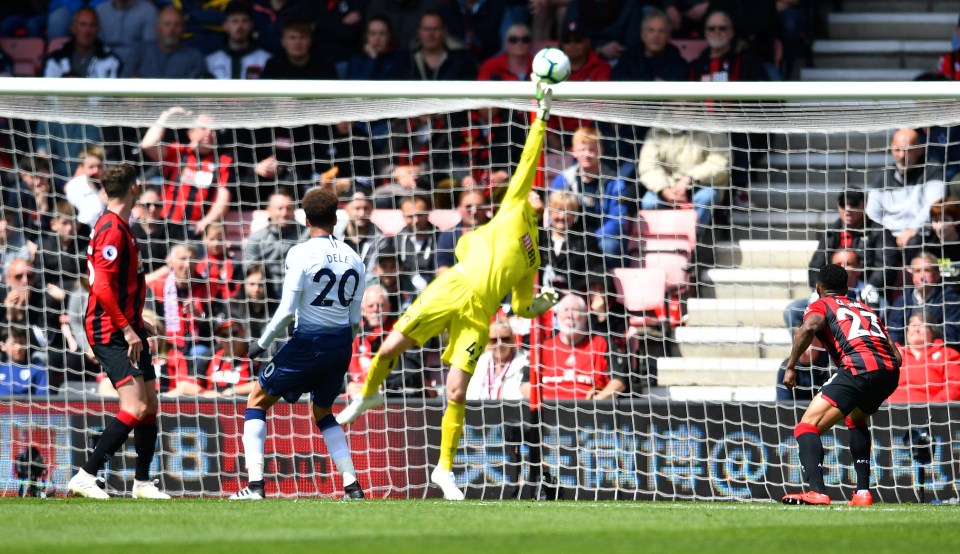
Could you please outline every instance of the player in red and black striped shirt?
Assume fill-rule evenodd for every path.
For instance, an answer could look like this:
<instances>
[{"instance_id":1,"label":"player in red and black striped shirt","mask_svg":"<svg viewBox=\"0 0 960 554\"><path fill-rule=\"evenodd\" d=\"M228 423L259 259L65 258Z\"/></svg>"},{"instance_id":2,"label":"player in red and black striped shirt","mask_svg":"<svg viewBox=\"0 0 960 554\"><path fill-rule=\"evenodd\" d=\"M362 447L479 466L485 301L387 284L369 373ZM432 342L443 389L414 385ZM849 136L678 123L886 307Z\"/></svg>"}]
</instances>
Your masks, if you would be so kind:
<instances>
[{"instance_id":1,"label":"player in red and black striped shirt","mask_svg":"<svg viewBox=\"0 0 960 554\"><path fill-rule=\"evenodd\" d=\"M871 505L873 501L869 490L871 442L868 419L898 387L901 355L879 318L869 307L847 297L847 272L841 265L829 264L821 268L816 288L820 298L807 308L802 324L795 333L791 355L787 362L783 384L790 389L796 385L796 364L801 353L805 352L815 337L824 345L837 367L837 371L824 385L811 402L794 431L799 448L801 467L811 490L798 494L789 494L783 497L783 503L830 505L824 484L822 465L824 454L820 435L844 418L849 431L850 449L857 478L857 490L849 505Z\"/></svg>"},{"instance_id":2,"label":"player in red and black striped shirt","mask_svg":"<svg viewBox=\"0 0 960 554\"><path fill-rule=\"evenodd\" d=\"M153 381L156 377L147 340L148 334L155 335L157 330L142 318L145 294L144 272L135 239L129 224L132 209L140 195L140 186L136 180L136 171L132 166L124 164L110 167L102 176L102 184L108 198L107 208L94 225L87 253L90 294L86 318L86 334L96 358L116 389L120 399L120 412L106 426L92 454L68 484L68 490L81 496L104 499L110 498L97 484L96 475L107 459L119 450L133 429L137 456L133 493L133 498L169 499L168 495L158 490L149 477L149 469L153 459L158 432L157 423L158 401Z\"/></svg>"}]
</instances>

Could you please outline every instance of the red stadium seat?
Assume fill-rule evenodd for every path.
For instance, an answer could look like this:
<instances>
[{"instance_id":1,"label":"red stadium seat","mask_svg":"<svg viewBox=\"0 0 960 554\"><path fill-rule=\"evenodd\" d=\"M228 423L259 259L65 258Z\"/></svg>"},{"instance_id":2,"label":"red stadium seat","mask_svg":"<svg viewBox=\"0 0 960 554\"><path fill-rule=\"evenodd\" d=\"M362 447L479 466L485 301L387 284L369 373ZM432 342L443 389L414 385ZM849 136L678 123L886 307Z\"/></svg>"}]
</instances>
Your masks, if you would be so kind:
<instances>
[{"instance_id":1,"label":"red stadium seat","mask_svg":"<svg viewBox=\"0 0 960 554\"><path fill-rule=\"evenodd\" d=\"M393 236L400 232L406 225L401 209L374 209L371 214L370 219L386 236Z\"/></svg>"},{"instance_id":2,"label":"red stadium seat","mask_svg":"<svg viewBox=\"0 0 960 554\"><path fill-rule=\"evenodd\" d=\"M707 41L703 39L682 39L680 40L673 40L672 44L678 48L682 57L689 63L697 59L697 58L708 45Z\"/></svg>"},{"instance_id":3,"label":"red stadium seat","mask_svg":"<svg viewBox=\"0 0 960 554\"><path fill-rule=\"evenodd\" d=\"M21 76L36 76L40 74L44 53L45 44L43 39L38 37L6 37L0 39L0 46L10 57L13 61L16 75Z\"/></svg>"},{"instance_id":4,"label":"red stadium seat","mask_svg":"<svg viewBox=\"0 0 960 554\"><path fill-rule=\"evenodd\" d=\"M668 290L673 291L684 291L690 283L690 275L688 271L689 258L684 254L675 252L644 252L644 267L659 269L663 270L665 275L665 285Z\"/></svg>"},{"instance_id":5,"label":"red stadium seat","mask_svg":"<svg viewBox=\"0 0 960 554\"><path fill-rule=\"evenodd\" d=\"M662 210L642 210L638 212L639 226L639 233L641 240L648 241L653 239L662 240L683 241L687 244L686 252L693 252L696 245L696 215L693 209L664 209Z\"/></svg>"},{"instance_id":6,"label":"red stadium seat","mask_svg":"<svg viewBox=\"0 0 960 554\"><path fill-rule=\"evenodd\" d=\"M613 270L616 292L623 300L623 304L629 312L664 312L666 299L666 273L660 268L617 268Z\"/></svg>"},{"instance_id":7,"label":"red stadium seat","mask_svg":"<svg viewBox=\"0 0 960 554\"><path fill-rule=\"evenodd\" d=\"M461 222L461 216L458 210L435 209L428 216L429 221L435 225L439 230L444 231L452 228Z\"/></svg>"}]
</instances>

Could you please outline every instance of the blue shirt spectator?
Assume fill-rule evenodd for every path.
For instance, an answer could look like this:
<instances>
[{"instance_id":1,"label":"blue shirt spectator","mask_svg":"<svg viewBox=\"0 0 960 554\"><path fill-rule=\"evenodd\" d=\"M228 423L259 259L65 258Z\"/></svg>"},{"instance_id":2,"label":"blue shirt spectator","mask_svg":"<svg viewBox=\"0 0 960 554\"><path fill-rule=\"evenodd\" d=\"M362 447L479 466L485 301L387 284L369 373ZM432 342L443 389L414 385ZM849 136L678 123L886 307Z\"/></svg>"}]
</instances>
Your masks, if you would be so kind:
<instances>
[{"instance_id":1,"label":"blue shirt spectator","mask_svg":"<svg viewBox=\"0 0 960 554\"><path fill-rule=\"evenodd\" d=\"M153 43L156 39L156 26L157 10L152 3L146 0L108 0L97 6L96 10L101 23L98 37L123 63L125 67L130 68L136 63L138 50L142 43Z\"/></svg>"},{"instance_id":2,"label":"blue shirt spectator","mask_svg":"<svg viewBox=\"0 0 960 554\"><path fill-rule=\"evenodd\" d=\"M22 394L43 395L48 394L48 376L45 368L39 365L29 363L27 334L26 329L18 327L10 327L5 331L1 349L8 359L0 365L0 396L18 395Z\"/></svg>"}]
</instances>

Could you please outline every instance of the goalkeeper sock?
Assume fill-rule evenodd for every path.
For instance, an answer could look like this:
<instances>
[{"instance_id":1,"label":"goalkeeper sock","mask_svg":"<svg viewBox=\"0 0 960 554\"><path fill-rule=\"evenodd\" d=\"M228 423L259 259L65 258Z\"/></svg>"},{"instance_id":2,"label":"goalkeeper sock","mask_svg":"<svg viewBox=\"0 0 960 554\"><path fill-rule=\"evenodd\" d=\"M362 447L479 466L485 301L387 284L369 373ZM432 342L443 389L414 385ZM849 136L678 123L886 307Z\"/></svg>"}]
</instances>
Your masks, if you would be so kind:
<instances>
[{"instance_id":1,"label":"goalkeeper sock","mask_svg":"<svg viewBox=\"0 0 960 554\"><path fill-rule=\"evenodd\" d=\"M94 476L105 465L109 457L113 455L124 443L132 430L140 424L140 420L130 413L120 410L116 416L106 427L102 433L93 452L83 466L84 471Z\"/></svg>"},{"instance_id":2,"label":"goalkeeper sock","mask_svg":"<svg viewBox=\"0 0 960 554\"><path fill-rule=\"evenodd\" d=\"M811 490L826 495L826 490L824 485L822 464L824 453L819 431L815 426L805 423L800 423L795 427L794 434L798 444L801 467L805 478Z\"/></svg>"},{"instance_id":3,"label":"goalkeeper sock","mask_svg":"<svg viewBox=\"0 0 960 554\"><path fill-rule=\"evenodd\" d=\"M338 424L335 418L332 414L328 414L315 423L321 432L329 453L343 479L343 485L346 486L356 482L355 470L352 461L351 455L342 426Z\"/></svg>"},{"instance_id":4,"label":"goalkeeper sock","mask_svg":"<svg viewBox=\"0 0 960 554\"><path fill-rule=\"evenodd\" d=\"M373 359L360 395L367 398L377 392L380 386L386 378L393 370L399 357L391 360L387 360L381 359L379 352Z\"/></svg>"},{"instance_id":5,"label":"goalkeeper sock","mask_svg":"<svg viewBox=\"0 0 960 554\"><path fill-rule=\"evenodd\" d=\"M451 471L454 459L459 443L462 431L466 407L465 403L458 403L449 401L445 412L443 416L441 428L442 432L438 467L445 471Z\"/></svg>"},{"instance_id":6,"label":"goalkeeper sock","mask_svg":"<svg viewBox=\"0 0 960 554\"><path fill-rule=\"evenodd\" d=\"M252 482L263 481L264 455L264 446L266 435L265 411L259 408L247 408L245 414L244 432L242 441L244 446L244 453L248 475L248 480Z\"/></svg>"},{"instance_id":7,"label":"goalkeeper sock","mask_svg":"<svg viewBox=\"0 0 960 554\"><path fill-rule=\"evenodd\" d=\"M857 481L857 491L869 490L870 482L870 465L871 433L866 421L855 423L847 417L845 420L849 430L849 447L852 458Z\"/></svg>"},{"instance_id":8,"label":"goalkeeper sock","mask_svg":"<svg viewBox=\"0 0 960 554\"><path fill-rule=\"evenodd\" d=\"M137 454L135 470L135 479L139 481L150 481L150 467L154 457L158 432L157 418L156 414L149 414L144 416L140 423L134 430L135 449Z\"/></svg>"}]
</instances>

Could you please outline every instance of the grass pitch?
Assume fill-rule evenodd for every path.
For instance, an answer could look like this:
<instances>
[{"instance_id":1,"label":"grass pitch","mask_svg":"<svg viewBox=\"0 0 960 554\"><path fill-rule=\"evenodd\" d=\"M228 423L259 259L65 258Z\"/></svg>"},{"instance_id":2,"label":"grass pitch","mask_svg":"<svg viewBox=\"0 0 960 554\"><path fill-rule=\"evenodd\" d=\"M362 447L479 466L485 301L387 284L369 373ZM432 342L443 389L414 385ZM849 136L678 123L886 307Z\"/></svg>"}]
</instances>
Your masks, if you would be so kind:
<instances>
[{"instance_id":1,"label":"grass pitch","mask_svg":"<svg viewBox=\"0 0 960 554\"><path fill-rule=\"evenodd\" d=\"M528 552L608 554L618 552L795 552L932 553L960 552L960 507L879 504L869 508L783 506L770 503L618 502L566 502L542 503L519 501L450 503L437 500L340 502L327 500L270 500L259 502L229 502L222 500L175 500L164 502L117 499L104 502L81 499L29 499L0 498L0 552L91 553L119 552L180 554L188 552L219 553L257 552L266 553L300 552L362 554L486 552L490 554Z\"/></svg>"}]
</instances>

